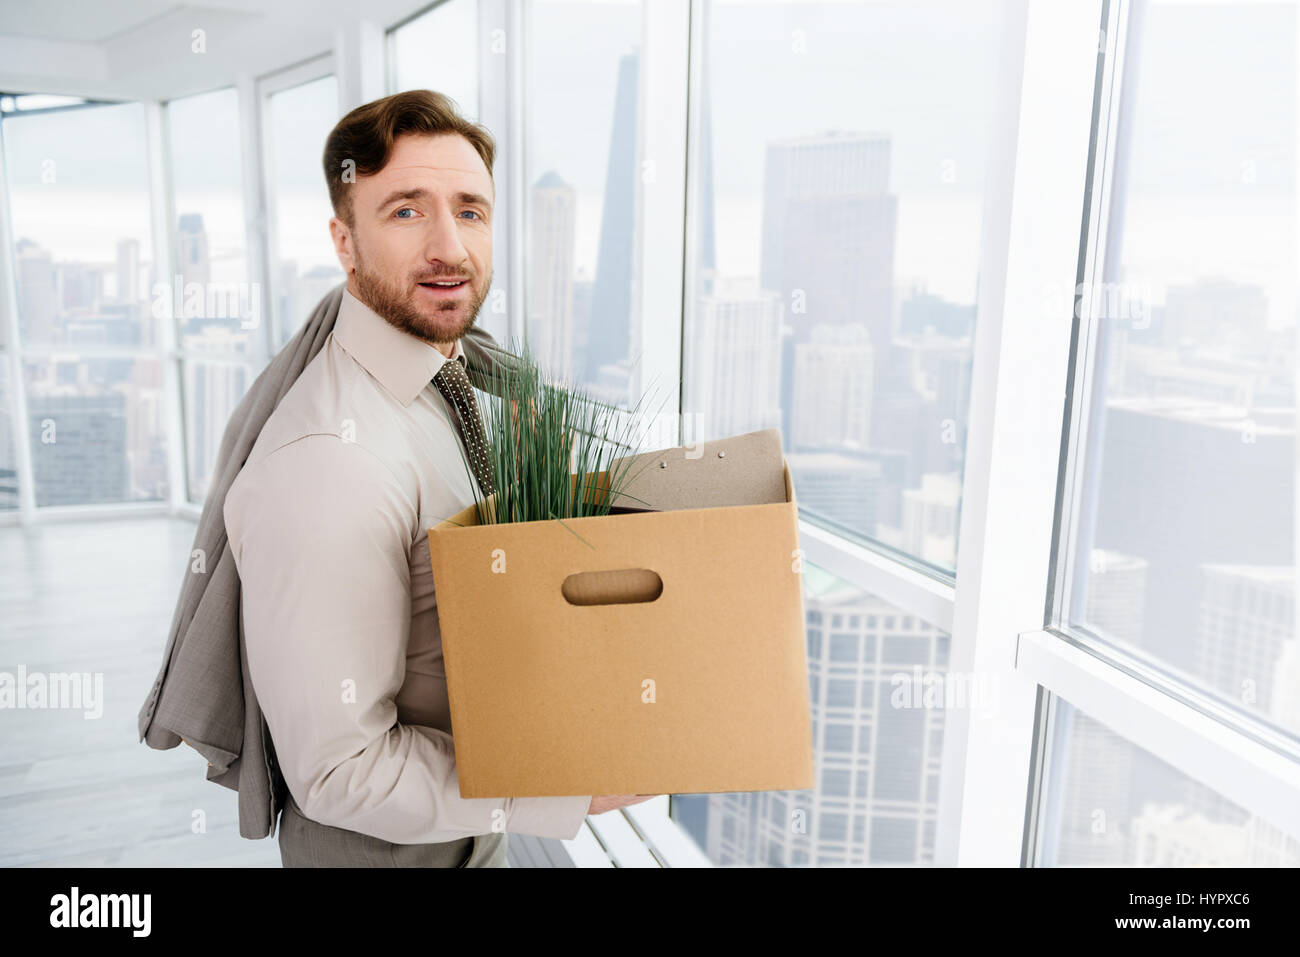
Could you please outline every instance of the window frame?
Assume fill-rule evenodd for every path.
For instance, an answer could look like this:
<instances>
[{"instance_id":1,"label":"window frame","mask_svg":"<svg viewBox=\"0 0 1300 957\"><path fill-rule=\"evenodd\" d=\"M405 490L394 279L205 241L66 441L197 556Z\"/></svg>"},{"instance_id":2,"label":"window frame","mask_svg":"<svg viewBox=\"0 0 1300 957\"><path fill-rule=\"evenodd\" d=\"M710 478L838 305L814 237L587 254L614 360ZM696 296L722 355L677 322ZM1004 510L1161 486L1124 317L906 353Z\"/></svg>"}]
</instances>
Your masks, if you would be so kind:
<instances>
[{"instance_id":1,"label":"window frame","mask_svg":"<svg viewBox=\"0 0 1300 957\"><path fill-rule=\"evenodd\" d=\"M1019 633L1015 668L1047 691L1039 718L1039 733L1050 742L1062 699L1144 751L1300 840L1300 749L1294 737L1178 677L1150 655L1110 643L1068 620L1075 580L1083 480L1090 425L1097 399L1093 385L1099 319L1096 314L1097 296L1090 297L1094 310L1085 313L1076 294L1070 341L1069 378L1060 447L1059 478L1042 626ZM1144 0L1107 0L1103 35L1110 38L1100 59L1095 106L1099 114L1092 145L1096 166L1088 185L1090 201L1083 220L1079 256L1079 284L1094 289L1112 272L1111 213L1124 198L1125 172L1117 157L1135 95L1133 70L1124 69L1137 47L1143 20ZM1040 830L1054 796L1045 787L1053 757L1041 743L1034 753L1039 771L1031 782L1025 844L1025 862L1038 863L1051 836Z\"/></svg>"},{"instance_id":2,"label":"window frame","mask_svg":"<svg viewBox=\"0 0 1300 957\"><path fill-rule=\"evenodd\" d=\"M158 202L164 188L164 155L159 101L85 98L80 102L7 113L0 121L0 239L8 253L0 257L0 310L4 315L6 338L0 352L8 366L10 397L7 411L11 420L19 495L18 507L0 514L0 525L116 517L175 514L183 494L183 435L178 429L179 415L172 358L175 331L165 322L159 322L153 347L117 347L30 345L23 341L17 300L11 201L4 149L4 119L138 103L144 112L147 186L150 204L151 284L164 281L171 271L171 250L164 236L166 208ZM163 500L37 506L24 365L27 360L51 361L68 357L115 358L158 362L163 373L164 439L166 443L168 494Z\"/></svg>"}]
</instances>

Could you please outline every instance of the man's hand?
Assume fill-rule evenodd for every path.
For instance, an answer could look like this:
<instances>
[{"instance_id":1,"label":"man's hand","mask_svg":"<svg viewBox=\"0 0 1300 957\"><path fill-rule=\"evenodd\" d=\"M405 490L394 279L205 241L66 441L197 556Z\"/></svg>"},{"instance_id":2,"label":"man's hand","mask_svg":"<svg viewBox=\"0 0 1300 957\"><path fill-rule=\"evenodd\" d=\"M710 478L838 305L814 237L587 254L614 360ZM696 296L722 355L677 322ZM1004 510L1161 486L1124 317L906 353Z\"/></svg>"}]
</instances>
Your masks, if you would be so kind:
<instances>
[{"instance_id":1,"label":"man's hand","mask_svg":"<svg viewBox=\"0 0 1300 957\"><path fill-rule=\"evenodd\" d=\"M659 795L600 795L592 797L588 812L589 816L598 814L643 802Z\"/></svg>"}]
</instances>

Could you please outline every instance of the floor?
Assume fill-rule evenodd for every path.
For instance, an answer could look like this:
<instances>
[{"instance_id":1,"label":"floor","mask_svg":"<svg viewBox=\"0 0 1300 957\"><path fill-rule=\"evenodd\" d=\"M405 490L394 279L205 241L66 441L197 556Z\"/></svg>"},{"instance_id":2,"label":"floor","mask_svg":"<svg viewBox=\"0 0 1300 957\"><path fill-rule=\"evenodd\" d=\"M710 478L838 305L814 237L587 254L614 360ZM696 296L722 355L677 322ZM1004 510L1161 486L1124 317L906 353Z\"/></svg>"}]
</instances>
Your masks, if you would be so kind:
<instances>
[{"instance_id":1,"label":"floor","mask_svg":"<svg viewBox=\"0 0 1300 957\"><path fill-rule=\"evenodd\" d=\"M136 718L158 671L195 527L193 521L162 517L133 518L0 527L0 672L83 672L102 675L102 716L88 718L84 710L15 708L0 710L0 866L55 866L280 867L276 839L248 840L238 836L236 793L206 780L203 758L183 745L168 751L155 751L139 741ZM513 867L554 866L569 863L557 843L512 834L509 860Z\"/></svg>"}]
</instances>

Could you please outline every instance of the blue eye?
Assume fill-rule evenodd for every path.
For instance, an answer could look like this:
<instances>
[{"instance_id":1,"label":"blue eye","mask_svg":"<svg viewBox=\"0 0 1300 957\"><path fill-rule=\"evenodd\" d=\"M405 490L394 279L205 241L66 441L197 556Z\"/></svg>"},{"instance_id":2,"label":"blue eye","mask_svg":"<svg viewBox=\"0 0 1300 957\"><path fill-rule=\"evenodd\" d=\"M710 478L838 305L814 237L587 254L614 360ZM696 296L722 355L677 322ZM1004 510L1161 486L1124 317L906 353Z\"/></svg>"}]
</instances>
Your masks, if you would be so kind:
<instances>
[{"instance_id":1,"label":"blue eye","mask_svg":"<svg viewBox=\"0 0 1300 957\"><path fill-rule=\"evenodd\" d=\"M462 214L467 213L475 217L479 217L479 215L476 211L470 210L462 211Z\"/></svg>"},{"instance_id":2,"label":"blue eye","mask_svg":"<svg viewBox=\"0 0 1300 957\"><path fill-rule=\"evenodd\" d=\"M414 213L415 211L408 207L397 210L394 215L400 218L411 218L409 217L401 217L400 214L403 213Z\"/></svg>"}]
</instances>

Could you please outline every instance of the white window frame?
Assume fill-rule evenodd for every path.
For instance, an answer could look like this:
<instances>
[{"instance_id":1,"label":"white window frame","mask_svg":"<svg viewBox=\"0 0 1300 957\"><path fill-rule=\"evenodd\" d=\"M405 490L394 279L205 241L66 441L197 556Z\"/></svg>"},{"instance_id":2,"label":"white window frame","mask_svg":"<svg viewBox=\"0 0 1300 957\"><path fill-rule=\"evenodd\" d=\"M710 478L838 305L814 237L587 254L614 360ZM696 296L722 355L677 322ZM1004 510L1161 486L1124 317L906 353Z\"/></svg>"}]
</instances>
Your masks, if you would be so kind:
<instances>
[{"instance_id":1,"label":"white window frame","mask_svg":"<svg viewBox=\"0 0 1300 957\"><path fill-rule=\"evenodd\" d=\"M65 347L26 344L22 342L14 276L12 215L3 147L3 125L0 121L0 239L6 254L0 256L0 313L6 329L6 342L0 349L9 370L9 403L19 495L19 507L0 514L0 525L92 520L174 514L186 493L184 485L184 438L179 417L179 399L174 361L174 327L160 321L154 347ZM23 363L27 360L54 360L70 358L122 358L160 362L162 370L166 425L168 496L165 500L37 507ZM145 113L146 162L150 202L151 282L164 282L171 269L171 248L166 239L166 203L165 152L160 105L157 101L139 101ZM30 111L29 115L115 105L112 100L89 100L85 103Z\"/></svg>"},{"instance_id":2,"label":"white window frame","mask_svg":"<svg viewBox=\"0 0 1300 957\"><path fill-rule=\"evenodd\" d=\"M255 86L255 99L257 107L257 136L255 146L258 163L259 198L257 206L257 221L262 224L263 275L265 279L266 299L269 310L265 324L267 357L278 352L281 339L281 319L273 306L277 300L279 279L276 267L278 231L274 205L271 201L272 136L269 103L273 95L331 75L336 78L341 113L346 103L347 90L359 84L348 82L336 72L335 55L331 52L257 78ZM359 60L353 60L351 64L360 69Z\"/></svg>"},{"instance_id":3,"label":"white window frame","mask_svg":"<svg viewBox=\"0 0 1300 957\"><path fill-rule=\"evenodd\" d=\"M1058 528L1053 553L1055 564L1042 626L1026 629L1018 636L1017 670L1049 690L1054 698L1046 712L1043 732L1049 735L1056 718L1056 696L1186 776L1201 783L1300 841L1300 748L1294 739L1258 717L1227 706L1213 695L1169 675L1160 664L1138 650L1118 647L1067 623L1079 520L1078 496L1084 456L1100 452L1085 449L1091 412L1098 318L1086 313L1075 324L1072 363L1076 371L1069 409L1070 430L1062 446ZM1094 146L1097 166L1080 265L1080 281L1092 289L1107 278L1116 250L1110 243L1112 210L1123 209L1126 182L1116 158L1135 95L1132 71L1125 72L1126 50L1138 48L1142 6L1129 0L1115 0L1108 12L1108 47L1100 97L1105 107ZM1037 862L1050 835L1030 834L1025 853ZM1038 792L1030 801L1045 802L1053 796Z\"/></svg>"}]
</instances>

